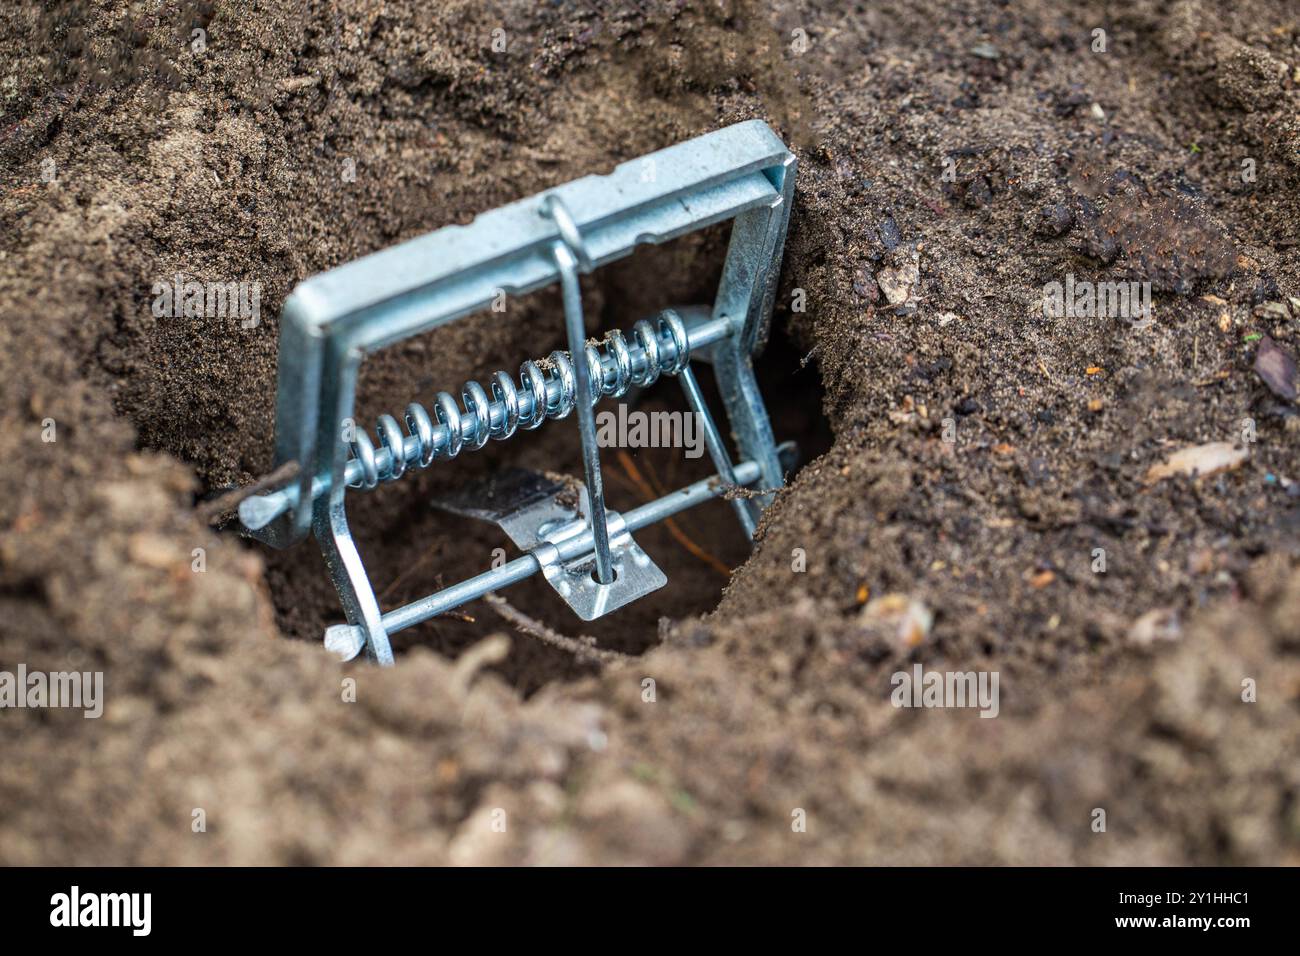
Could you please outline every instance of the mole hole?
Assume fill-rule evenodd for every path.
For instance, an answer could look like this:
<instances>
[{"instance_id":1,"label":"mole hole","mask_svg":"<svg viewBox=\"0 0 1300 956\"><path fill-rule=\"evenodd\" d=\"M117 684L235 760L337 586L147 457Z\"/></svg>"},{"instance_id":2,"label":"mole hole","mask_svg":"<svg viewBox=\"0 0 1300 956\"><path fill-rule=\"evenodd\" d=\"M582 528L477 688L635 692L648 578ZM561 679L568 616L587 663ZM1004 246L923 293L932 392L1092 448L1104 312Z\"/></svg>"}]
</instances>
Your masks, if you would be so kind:
<instances>
[{"instance_id":1,"label":"mole hole","mask_svg":"<svg viewBox=\"0 0 1300 956\"><path fill-rule=\"evenodd\" d=\"M511 651L494 671L526 695L551 682L589 676L599 665L591 655L577 656L540 632L635 656L660 643L661 620L686 620L714 610L734 570L747 560L752 548L728 501L718 498L635 532L634 539L669 580L664 587L594 621L581 621L539 573L498 593L515 612L508 621L490 601L479 600L390 636L398 658L420 646L452 658L495 632L511 637ZM529 469L562 481L581 480L584 465L575 417L544 422L543 426L421 468L409 467L401 479L347 495L348 521L382 611L389 611L491 569L522 554L497 525L434 508L436 499L512 466ZM376 413L415 399L430 405L438 388L459 394L463 377L487 381L493 372L561 346L562 311L553 289L523 297L502 315L476 316L439 331L439 341L407 340L362 374L357 419L367 428ZM640 249L631 257L582 279L591 336L612 329L623 330L667 305L712 301L725 248L725 233L706 232L674 253L677 243ZM828 450L832 436L822 414L822 388L816 364L802 361L806 348L787 334L785 318L777 314L767 347L753 362L776 442L795 441L803 464ZM600 450L608 507L620 514L716 473L699 428L696 441L649 447L622 441ZM344 620L331 578L314 540L292 548L264 553L279 626L286 636L319 643L326 627ZM675 422L690 412L678 380L665 374L653 386L600 402L596 413L611 413L619 429L632 412ZM698 359L691 366L734 463L739 457L710 363ZM459 341L469 362L434 382L428 374L429 355L443 355Z\"/></svg>"}]
</instances>

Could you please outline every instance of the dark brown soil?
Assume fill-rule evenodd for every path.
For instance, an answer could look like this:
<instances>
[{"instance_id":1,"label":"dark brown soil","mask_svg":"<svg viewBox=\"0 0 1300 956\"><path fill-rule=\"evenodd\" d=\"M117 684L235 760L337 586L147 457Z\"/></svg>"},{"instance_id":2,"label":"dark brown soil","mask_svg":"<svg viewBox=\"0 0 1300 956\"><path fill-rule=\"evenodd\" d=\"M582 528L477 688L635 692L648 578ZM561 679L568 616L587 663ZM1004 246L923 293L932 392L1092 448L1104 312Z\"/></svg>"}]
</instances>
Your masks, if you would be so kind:
<instances>
[{"instance_id":1,"label":"dark brown soil","mask_svg":"<svg viewBox=\"0 0 1300 956\"><path fill-rule=\"evenodd\" d=\"M62 710L0 710L0 863L1300 863L1300 412L1253 364L1264 336L1294 357L1300 337L1300 25L1290 0L1086 2L596 4L111 0L3 6L0 27L0 670L103 670L108 703L100 721ZM274 553L207 519L204 503L270 470L279 304L295 283L320 270L705 131L757 116L796 149L801 164L771 348L758 364L780 438L798 439L809 460L766 517L751 557L722 502L679 523L703 560L663 526L637 536L674 583L622 614L582 627L539 582L509 591L510 602L564 634L631 657L597 664L512 630L486 603L399 634L397 668L338 667L318 639L342 614L313 544ZM579 473L575 428L561 422L354 500L351 519L386 607L481 568L496 536L429 507L438 492L506 464ZM364 367L360 420L561 345L557 297L541 294L379 354ZM674 302L708 300L726 237L713 229L594 275L585 288L593 333ZM894 708L890 675L919 661L928 669L998 671L1001 714ZM152 285L180 272L201 280L260 281L262 321L154 318ZM1151 282L1154 323L1043 317L1044 285L1067 278ZM616 507L645 500L632 471L669 487L705 473L703 463L645 453L606 465ZM1147 482L1147 470L1185 447L1246 437L1247 461L1221 474ZM901 637L891 610L910 601L934 621ZM669 384L645 397L655 407L681 407ZM886 298L917 267L909 302Z\"/></svg>"}]
</instances>

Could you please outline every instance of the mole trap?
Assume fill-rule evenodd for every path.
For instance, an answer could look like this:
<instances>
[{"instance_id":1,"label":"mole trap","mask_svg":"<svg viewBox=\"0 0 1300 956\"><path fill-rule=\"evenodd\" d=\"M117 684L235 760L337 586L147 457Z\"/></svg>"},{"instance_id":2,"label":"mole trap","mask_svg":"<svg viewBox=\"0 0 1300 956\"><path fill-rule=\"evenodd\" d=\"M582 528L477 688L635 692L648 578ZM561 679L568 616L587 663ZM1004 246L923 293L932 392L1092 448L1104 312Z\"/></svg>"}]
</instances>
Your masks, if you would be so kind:
<instances>
[{"instance_id":1,"label":"mole trap","mask_svg":"<svg viewBox=\"0 0 1300 956\"><path fill-rule=\"evenodd\" d=\"M755 491L730 501L747 536L783 479L793 448L776 446L750 359L765 344L794 185L795 157L762 121L748 121L713 132L481 215L468 226L450 226L310 278L297 286L284 305L280 323L275 464L298 466L289 485L241 501L239 517L255 538L283 548L313 532L323 551L349 623L328 628L325 645L347 660L363 652L384 666L394 662L389 635L540 572L579 618L591 621L665 585L666 576L632 538L635 531L741 486ZM462 490L439 505L498 525L523 552L520 557L398 608L382 612L349 529L345 504L349 489L366 489L512 435L575 412L580 432L586 477L577 494L540 475L513 468ZM358 372L363 356L488 308L500 292L524 294L559 282L569 351L522 363L517 378L503 371L462 386L460 403L448 392L437 393L429 407L413 401L399 418L380 415L375 438L351 425ZM621 514L606 508L594 421L594 403L655 382L662 374L676 377L701 428L717 474ZM666 310L587 345L579 276L631 254L640 243L661 243L728 219L734 222L715 302ZM691 360L711 362L740 460L733 462L692 371Z\"/></svg>"}]
</instances>

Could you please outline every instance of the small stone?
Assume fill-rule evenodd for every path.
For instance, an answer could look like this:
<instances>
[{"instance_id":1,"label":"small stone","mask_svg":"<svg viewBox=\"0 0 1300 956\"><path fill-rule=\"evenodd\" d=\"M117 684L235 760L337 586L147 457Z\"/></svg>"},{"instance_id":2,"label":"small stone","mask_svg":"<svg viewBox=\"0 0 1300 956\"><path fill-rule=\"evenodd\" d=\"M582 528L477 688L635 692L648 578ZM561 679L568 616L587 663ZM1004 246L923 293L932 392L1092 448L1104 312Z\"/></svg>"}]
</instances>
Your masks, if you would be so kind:
<instances>
[{"instance_id":1,"label":"small stone","mask_svg":"<svg viewBox=\"0 0 1300 956\"><path fill-rule=\"evenodd\" d=\"M889 302L894 305L904 304L909 299L912 289L919 277L919 270L914 266L905 266L899 269L886 269L881 272L878 280L881 288Z\"/></svg>"},{"instance_id":2,"label":"small stone","mask_svg":"<svg viewBox=\"0 0 1300 956\"><path fill-rule=\"evenodd\" d=\"M1176 610L1168 608L1158 608L1147 612L1138 618L1131 627L1127 637L1130 642L1142 647L1148 647L1157 642L1177 641L1181 636L1181 628Z\"/></svg>"},{"instance_id":3,"label":"small stone","mask_svg":"<svg viewBox=\"0 0 1300 956\"><path fill-rule=\"evenodd\" d=\"M1151 467L1146 474L1145 483L1149 485L1175 475L1184 475L1200 478L1237 468L1248 458L1248 451L1227 442L1214 442L1183 449L1175 453L1164 462Z\"/></svg>"},{"instance_id":4,"label":"small stone","mask_svg":"<svg viewBox=\"0 0 1300 956\"><path fill-rule=\"evenodd\" d=\"M870 600L860 611L860 621L867 629L878 631L883 629L895 650L902 652L909 651L924 642L930 633L933 622L933 613L920 601L902 593L890 593Z\"/></svg>"},{"instance_id":5,"label":"small stone","mask_svg":"<svg viewBox=\"0 0 1300 956\"><path fill-rule=\"evenodd\" d=\"M901 242L901 235L895 220L891 217L886 217L880 224L879 231L881 242L887 252L893 251Z\"/></svg>"},{"instance_id":6,"label":"small stone","mask_svg":"<svg viewBox=\"0 0 1300 956\"><path fill-rule=\"evenodd\" d=\"M914 248L909 257L897 256L899 263L881 270L878 275L878 283L888 302L895 307L915 307L917 303L917 291L920 279L919 262L919 253Z\"/></svg>"},{"instance_id":7,"label":"small stone","mask_svg":"<svg viewBox=\"0 0 1300 956\"><path fill-rule=\"evenodd\" d=\"M1259 342L1253 366L1256 373L1274 394L1288 401L1295 401L1297 396L1297 362L1290 352L1280 346L1268 335L1264 335Z\"/></svg>"},{"instance_id":8,"label":"small stone","mask_svg":"<svg viewBox=\"0 0 1300 956\"><path fill-rule=\"evenodd\" d=\"M1074 216L1072 211L1066 203L1057 203L1042 207L1039 211L1039 218L1038 233L1052 237L1057 237L1067 232L1074 225Z\"/></svg>"},{"instance_id":9,"label":"small stone","mask_svg":"<svg viewBox=\"0 0 1300 956\"><path fill-rule=\"evenodd\" d=\"M1280 301L1267 301L1258 305L1252 310L1255 315L1261 317L1278 319L1284 321L1288 319L1290 314L1287 305Z\"/></svg>"}]
</instances>

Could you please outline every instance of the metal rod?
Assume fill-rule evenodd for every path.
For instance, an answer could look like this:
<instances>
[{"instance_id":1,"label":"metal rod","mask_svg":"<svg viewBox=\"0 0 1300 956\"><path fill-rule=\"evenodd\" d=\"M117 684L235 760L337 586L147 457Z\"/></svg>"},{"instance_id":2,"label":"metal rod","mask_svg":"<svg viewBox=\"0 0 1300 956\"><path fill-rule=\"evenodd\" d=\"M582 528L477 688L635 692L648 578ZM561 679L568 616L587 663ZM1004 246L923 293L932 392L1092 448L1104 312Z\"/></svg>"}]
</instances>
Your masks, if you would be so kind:
<instances>
[{"instance_id":1,"label":"metal rod","mask_svg":"<svg viewBox=\"0 0 1300 956\"><path fill-rule=\"evenodd\" d=\"M560 270L565 321L576 384L577 401L576 406L583 456L585 478L590 504L590 522L594 537L595 572L596 580L603 585L613 584L614 576L594 417L593 381L585 347L586 333L582 309L580 284L576 257L565 243L555 243L554 254Z\"/></svg>"},{"instance_id":2,"label":"metal rod","mask_svg":"<svg viewBox=\"0 0 1300 956\"><path fill-rule=\"evenodd\" d=\"M553 246L553 254L560 278L565 324L576 388L576 401L586 485L590 507L590 525L593 535L596 581L602 585L613 584L614 576L593 407L600 394L593 380L586 347L586 334L578 266L589 272L594 266L577 226L564 203L557 195L551 194L543 201L542 212L555 222L560 238Z\"/></svg>"},{"instance_id":3,"label":"metal rod","mask_svg":"<svg viewBox=\"0 0 1300 956\"><path fill-rule=\"evenodd\" d=\"M402 630L496 590L518 582L541 570L541 562L530 552L498 567L384 614L382 620L384 630L390 634ZM621 516L621 524L629 534L722 494L728 483L719 475L714 475L631 510ZM554 546L561 561L570 561L592 552L594 543L590 528ZM736 466L733 472L734 483L742 487L760 479L762 469L756 462L746 461Z\"/></svg>"},{"instance_id":4,"label":"metal rod","mask_svg":"<svg viewBox=\"0 0 1300 956\"><path fill-rule=\"evenodd\" d=\"M719 475L724 482L732 486L736 485L736 478L730 458L716 425L709 411L693 371L688 363L678 374L687 401L704 431L705 442ZM747 500L736 497L730 502L738 517L747 537L752 540L756 524Z\"/></svg>"}]
</instances>

